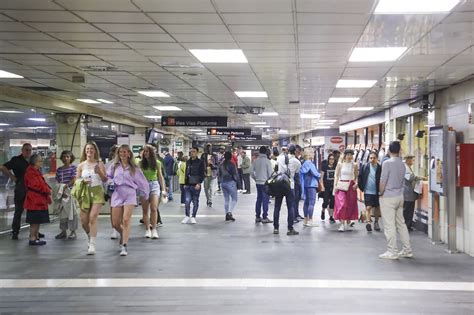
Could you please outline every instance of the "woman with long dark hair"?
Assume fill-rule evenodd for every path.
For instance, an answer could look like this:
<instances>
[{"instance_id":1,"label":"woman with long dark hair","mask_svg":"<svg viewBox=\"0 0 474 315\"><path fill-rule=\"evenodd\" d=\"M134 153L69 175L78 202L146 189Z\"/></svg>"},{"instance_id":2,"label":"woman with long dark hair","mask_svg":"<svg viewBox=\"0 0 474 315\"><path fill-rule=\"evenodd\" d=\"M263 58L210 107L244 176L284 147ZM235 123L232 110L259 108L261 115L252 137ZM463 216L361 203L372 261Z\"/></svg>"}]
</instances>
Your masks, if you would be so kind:
<instances>
[{"instance_id":1,"label":"woman with long dark hair","mask_svg":"<svg viewBox=\"0 0 474 315\"><path fill-rule=\"evenodd\" d=\"M76 231L78 227L78 215L76 211L75 202L70 195L70 191L76 179L77 167L71 163L74 163L75 158L72 152L68 150L66 150L61 153L60 159L63 163L63 165L57 169L55 178L57 183L62 186L60 187L62 194L58 196L62 211L59 214L60 228L61 232L54 238L58 239L76 239ZM69 227L70 232L69 236L66 234ZM63 201L67 199L67 202Z\"/></svg>"},{"instance_id":2,"label":"woman with long dark hair","mask_svg":"<svg viewBox=\"0 0 474 315\"><path fill-rule=\"evenodd\" d=\"M237 183L238 173L235 164L231 163L232 156L231 152L228 151L224 153L224 159L223 163L219 167L219 176L222 190L224 194L225 208L225 221L236 221L232 213L234 209L238 199L237 190Z\"/></svg>"},{"instance_id":3,"label":"woman with long dark hair","mask_svg":"<svg viewBox=\"0 0 474 315\"><path fill-rule=\"evenodd\" d=\"M333 192L334 184L335 171L337 163L335 155L331 153L328 156L327 163L323 163L321 170L321 180L320 178L321 193L323 197L323 201L321 215L321 220L325 221L325 213L327 209L330 217L329 219L330 223L335 223L334 217L334 196Z\"/></svg>"}]
</instances>

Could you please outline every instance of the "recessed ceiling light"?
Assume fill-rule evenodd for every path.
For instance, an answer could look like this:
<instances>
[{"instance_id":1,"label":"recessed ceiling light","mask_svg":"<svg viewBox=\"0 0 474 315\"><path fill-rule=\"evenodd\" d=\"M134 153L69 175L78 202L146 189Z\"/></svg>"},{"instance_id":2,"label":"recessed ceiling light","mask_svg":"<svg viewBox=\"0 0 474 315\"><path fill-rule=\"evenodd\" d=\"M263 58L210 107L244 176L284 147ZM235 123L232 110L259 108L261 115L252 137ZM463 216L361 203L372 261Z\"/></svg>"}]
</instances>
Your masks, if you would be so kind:
<instances>
[{"instance_id":1,"label":"recessed ceiling light","mask_svg":"<svg viewBox=\"0 0 474 315\"><path fill-rule=\"evenodd\" d=\"M0 123L0 126L8 126L11 124L4 123Z\"/></svg>"},{"instance_id":2,"label":"recessed ceiling light","mask_svg":"<svg viewBox=\"0 0 474 315\"><path fill-rule=\"evenodd\" d=\"M102 103L109 104L115 104L113 102L103 99L98 99L96 100Z\"/></svg>"},{"instance_id":3,"label":"recessed ceiling light","mask_svg":"<svg viewBox=\"0 0 474 315\"><path fill-rule=\"evenodd\" d=\"M76 99L76 100L84 103L93 104L101 104L99 103L101 102L90 99Z\"/></svg>"},{"instance_id":4,"label":"recessed ceiling light","mask_svg":"<svg viewBox=\"0 0 474 315\"><path fill-rule=\"evenodd\" d=\"M0 113L15 114L20 114L24 112L13 110L0 110Z\"/></svg>"},{"instance_id":5,"label":"recessed ceiling light","mask_svg":"<svg viewBox=\"0 0 474 315\"><path fill-rule=\"evenodd\" d=\"M459 0L435 0L437 1L429 0L380 0L375 10L374 14L424 14L450 12L459 2Z\"/></svg>"},{"instance_id":6,"label":"recessed ceiling light","mask_svg":"<svg viewBox=\"0 0 474 315\"><path fill-rule=\"evenodd\" d=\"M266 98L268 97L267 92L263 91L236 91L235 93L238 97L243 98Z\"/></svg>"},{"instance_id":7,"label":"recessed ceiling light","mask_svg":"<svg viewBox=\"0 0 474 315\"><path fill-rule=\"evenodd\" d=\"M306 114L302 113L301 115L300 113L300 118L305 119L316 119L321 117L321 115L317 114Z\"/></svg>"},{"instance_id":8,"label":"recessed ceiling light","mask_svg":"<svg viewBox=\"0 0 474 315\"><path fill-rule=\"evenodd\" d=\"M269 116L276 116L280 115L276 112L264 112L260 114L257 115L260 116L264 116L262 117Z\"/></svg>"},{"instance_id":9,"label":"recessed ceiling light","mask_svg":"<svg viewBox=\"0 0 474 315\"><path fill-rule=\"evenodd\" d=\"M202 63L248 63L248 61L242 50L238 49L191 49L190 52Z\"/></svg>"},{"instance_id":10,"label":"recessed ceiling light","mask_svg":"<svg viewBox=\"0 0 474 315\"><path fill-rule=\"evenodd\" d=\"M254 125L264 125L267 123L265 122L249 122L249 124Z\"/></svg>"},{"instance_id":11,"label":"recessed ceiling light","mask_svg":"<svg viewBox=\"0 0 474 315\"><path fill-rule=\"evenodd\" d=\"M375 108L373 107L352 107L347 109L349 110L347 111L369 111Z\"/></svg>"},{"instance_id":12,"label":"recessed ceiling light","mask_svg":"<svg viewBox=\"0 0 474 315\"><path fill-rule=\"evenodd\" d=\"M0 78L24 78L23 76L12 73L6 71L0 70Z\"/></svg>"},{"instance_id":13,"label":"recessed ceiling light","mask_svg":"<svg viewBox=\"0 0 474 315\"><path fill-rule=\"evenodd\" d=\"M316 126L315 129L330 129L333 127L329 126Z\"/></svg>"},{"instance_id":14,"label":"recessed ceiling light","mask_svg":"<svg viewBox=\"0 0 474 315\"><path fill-rule=\"evenodd\" d=\"M0 132L3 132L4 130L5 129L0 129Z\"/></svg>"},{"instance_id":15,"label":"recessed ceiling light","mask_svg":"<svg viewBox=\"0 0 474 315\"><path fill-rule=\"evenodd\" d=\"M182 109L176 106L152 106L155 108L161 111L182 111Z\"/></svg>"},{"instance_id":16,"label":"recessed ceiling light","mask_svg":"<svg viewBox=\"0 0 474 315\"><path fill-rule=\"evenodd\" d=\"M282 129L281 128L278 132L278 133L283 134L288 134L289 133L288 130Z\"/></svg>"},{"instance_id":17,"label":"recessed ceiling light","mask_svg":"<svg viewBox=\"0 0 474 315\"><path fill-rule=\"evenodd\" d=\"M164 98L170 97L170 95L162 91L146 90L142 90L140 91L136 91L140 94L150 97L166 97Z\"/></svg>"},{"instance_id":18,"label":"recessed ceiling light","mask_svg":"<svg viewBox=\"0 0 474 315\"><path fill-rule=\"evenodd\" d=\"M256 128L268 128L271 126L269 125L260 125L256 126Z\"/></svg>"},{"instance_id":19,"label":"recessed ceiling light","mask_svg":"<svg viewBox=\"0 0 474 315\"><path fill-rule=\"evenodd\" d=\"M46 120L46 118L28 118L28 120L39 122L45 122Z\"/></svg>"},{"instance_id":20,"label":"recessed ceiling light","mask_svg":"<svg viewBox=\"0 0 474 315\"><path fill-rule=\"evenodd\" d=\"M333 97L328 100L328 103L354 103L358 101L360 99L357 97Z\"/></svg>"},{"instance_id":21,"label":"recessed ceiling light","mask_svg":"<svg viewBox=\"0 0 474 315\"><path fill-rule=\"evenodd\" d=\"M194 132L200 132L203 130L201 129L189 129L189 131Z\"/></svg>"},{"instance_id":22,"label":"recessed ceiling light","mask_svg":"<svg viewBox=\"0 0 474 315\"><path fill-rule=\"evenodd\" d=\"M337 83L336 88L369 88L374 86L377 82L377 80L339 80Z\"/></svg>"},{"instance_id":23,"label":"recessed ceiling light","mask_svg":"<svg viewBox=\"0 0 474 315\"><path fill-rule=\"evenodd\" d=\"M323 120L319 120L318 123L333 123L337 122L337 120L327 119Z\"/></svg>"},{"instance_id":24,"label":"recessed ceiling light","mask_svg":"<svg viewBox=\"0 0 474 315\"><path fill-rule=\"evenodd\" d=\"M146 115L143 117L151 119L161 119L162 117L163 116L153 115Z\"/></svg>"},{"instance_id":25,"label":"recessed ceiling light","mask_svg":"<svg viewBox=\"0 0 474 315\"><path fill-rule=\"evenodd\" d=\"M349 59L349 62L383 62L394 61L398 59L407 49L407 47L372 47L368 48L355 48L352 53Z\"/></svg>"},{"instance_id":26,"label":"recessed ceiling light","mask_svg":"<svg viewBox=\"0 0 474 315\"><path fill-rule=\"evenodd\" d=\"M324 122L318 121L317 124L320 125L332 125L335 123L333 122Z\"/></svg>"}]
</instances>

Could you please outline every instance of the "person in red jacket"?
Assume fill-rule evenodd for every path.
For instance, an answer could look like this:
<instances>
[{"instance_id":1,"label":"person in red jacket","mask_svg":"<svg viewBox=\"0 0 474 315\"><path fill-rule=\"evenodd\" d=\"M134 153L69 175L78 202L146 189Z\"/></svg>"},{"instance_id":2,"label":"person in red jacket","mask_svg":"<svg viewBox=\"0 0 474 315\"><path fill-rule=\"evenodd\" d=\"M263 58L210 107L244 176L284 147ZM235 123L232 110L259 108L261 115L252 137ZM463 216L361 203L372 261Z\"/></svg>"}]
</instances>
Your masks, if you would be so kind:
<instances>
[{"instance_id":1,"label":"person in red jacket","mask_svg":"<svg viewBox=\"0 0 474 315\"><path fill-rule=\"evenodd\" d=\"M27 191L24 206L27 211L26 222L30 224L30 230L29 245L33 246L40 245L45 245L47 241L40 240L38 236L40 224L46 223L50 222L49 217L48 206L51 202L51 189L46 182L41 172L41 168L43 164L43 158L38 154L33 154L29 161L29 165L25 173L24 181L26 190Z\"/></svg>"}]
</instances>

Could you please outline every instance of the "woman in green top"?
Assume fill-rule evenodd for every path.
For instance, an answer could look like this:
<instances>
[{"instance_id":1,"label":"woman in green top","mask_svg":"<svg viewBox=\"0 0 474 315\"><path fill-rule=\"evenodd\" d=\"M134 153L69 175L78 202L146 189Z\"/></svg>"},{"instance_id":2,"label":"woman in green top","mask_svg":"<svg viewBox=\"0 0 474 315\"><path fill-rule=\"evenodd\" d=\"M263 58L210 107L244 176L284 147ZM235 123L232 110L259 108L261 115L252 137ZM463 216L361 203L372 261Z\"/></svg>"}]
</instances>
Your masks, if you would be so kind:
<instances>
[{"instance_id":1,"label":"woman in green top","mask_svg":"<svg viewBox=\"0 0 474 315\"><path fill-rule=\"evenodd\" d=\"M186 165L187 157L185 156L184 155L180 161L179 161L177 173L179 181L181 194L181 206L184 207L185 203L185 196L184 187L185 183Z\"/></svg>"},{"instance_id":2,"label":"woman in green top","mask_svg":"<svg viewBox=\"0 0 474 315\"><path fill-rule=\"evenodd\" d=\"M158 204L159 206L160 186L162 190L162 193L166 195L166 191L163 176L161 170L161 163L156 158L154 147L147 145L144 148L142 158L139 164L145 177L148 181L150 186L150 193L149 200L144 200L148 197L146 195L142 200L143 218L145 230L145 238L159 239L156 227L159 215ZM150 214L148 213L150 208ZM149 228L151 223L151 229Z\"/></svg>"}]
</instances>

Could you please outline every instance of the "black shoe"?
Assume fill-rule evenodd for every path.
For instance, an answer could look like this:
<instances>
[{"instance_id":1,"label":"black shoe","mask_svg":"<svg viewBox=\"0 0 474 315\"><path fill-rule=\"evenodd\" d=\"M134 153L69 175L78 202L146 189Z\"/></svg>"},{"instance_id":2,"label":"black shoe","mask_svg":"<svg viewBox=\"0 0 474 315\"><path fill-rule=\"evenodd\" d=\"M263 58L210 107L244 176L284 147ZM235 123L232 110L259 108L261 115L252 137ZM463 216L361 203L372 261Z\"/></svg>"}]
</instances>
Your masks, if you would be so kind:
<instances>
[{"instance_id":1,"label":"black shoe","mask_svg":"<svg viewBox=\"0 0 474 315\"><path fill-rule=\"evenodd\" d=\"M144 224L144 221L145 220L141 219L138 221L142 224Z\"/></svg>"},{"instance_id":2,"label":"black shoe","mask_svg":"<svg viewBox=\"0 0 474 315\"><path fill-rule=\"evenodd\" d=\"M350 225L350 227L354 227L355 223L356 222L352 222L348 225Z\"/></svg>"},{"instance_id":3,"label":"black shoe","mask_svg":"<svg viewBox=\"0 0 474 315\"><path fill-rule=\"evenodd\" d=\"M207 202L207 207L212 207L212 202Z\"/></svg>"},{"instance_id":4,"label":"black shoe","mask_svg":"<svg viewBox=\"0 0 474 315\"><path fill-rule=\"evenodd\" d=\"M321 220L323 220L324 222L325 218L325 212L324 209L321 213Z\"/></svg>"},{"instance_id":5,"label":"black shoe","mask_svg":"<svg viewBox=\"0 0 474 315\"><path fill-rule=\"evenodd\" d=\"M374 230L376 231L380 231L381 230L379 224L377 220L375 223L374 221Z\"/></svg>"},{"instance_id":6,"label":"black shoe","mask_svg":"<svg viewBox=\"0 0 474 315\"><path fill-rule=\"evenodd\" d=\"M260 218L256 218L255 221L255 223L261 223L262 221L262 219Z\"/></svg>"},{"instance_id":7,"label":"black shoe","mask_svg":"<svg viewBox=\"0 0 474 315\"><path fill-rule=\"evenodd\" d=\"M235 219L232 215L232 213L227 213L226 216L225 220L228 221L235 221Z\"/></svg>"},{"instance_id":8,"label":"black shoe","mask_svg":"<svg viewBox=\"0 0 474 315\"><path fill-rule=\"evenodd\" d=\"M65 231L60 232L57 236L56 234L55 239L66 239L67 237L67 232Z\"/></svg>"},{"instance_id":9,"label":"black shoe","mask_svg":"<svg viewBox=\"0 0 474 315\"><path fill-rule=\"evenodd\" d=\"M39 238L43 238L46 236L43 234L38 232L38 236Z\"/></svg>"},{"instance_id":10,"label":"black shoe","mask_svg":"<svg viewBox=\"0 0 474 315\"><path fill-rule=\"evenodd\" d=\"M269 223L273 223L272 219L271 221L268 217L263 219L262 218L261 223L265 224Z\"/></svg>"},{"instance_id":11,"label":"black shoe","mask_svg":"<svg viewBox=\"0 0 474 315\"><path fill-rule=\"evenodd\" d=\"M18 233L12 233L11 239L14 240L18 240Z\"/></svg>"},{"instance_id":12,"label":"black shoe","mask_svg":"<svg viewBox=\"0 0 474 315\"><path fill-rule=\"evenodd\" d=\"M331 224L332 224L336 223L335 219L331 216L329 220Z\"/></svg>"},{"instance_id":13,"label":"black shoe","mask_svg":"<svg viewBox=\"0 0 474 315\"><path fill-rule=\"evenodd\" d=\"M278 233L279 235L279 229L274 229L273 232L273 234L277 235Z\"/></svg>"},{"instance_id":14,"label":"black shoe","mask_svg":"<svg viewBox=\"0 0 474 315\"><path fill-rule=\"evenodd\" d=\"M304 216L303 218L302 216L298 214L297 217L298 220L304 220Z\"/></svg>"},{"instance_id":15,"label":"black shoe","mask_svg":"<svg viewBox=\"0 0 474 315\"><path fill-rule=\"evenodd\" d=\"M251 194L251 192L249 191L244 192L246 193L242 193L245 194Z\"/></svg>"},{"instance_id":16,"label":"black shoe","mask_svg":"<svg viewBox=\"0 0 474 315\"><path fill-rule=\"evenodd\" d=\"M288 231L287 234L288 236L295 235L299 235L299 232L295 231L297 230L292 229Z\"/></svg>"},{"instance_id":17,"label":"black shoe","mask_svg":"<svg viewBox=\"0 0 474 315\"><path fill-rule=\"evenodd\" d=\"M370 223L369 222L366 226L367 232L372 232L372 228Z\"/></svg>"},{"instance_id":18,"label":"black shoe","mask_svg":"<svg viewBox=\"0 0 474 315\"><path fill-rule=\"evenodd\" d=\"M46 245L46 241L38 240L29 240L29 245L32 246L39 246Z\"/></svg>"}]
</instances>

